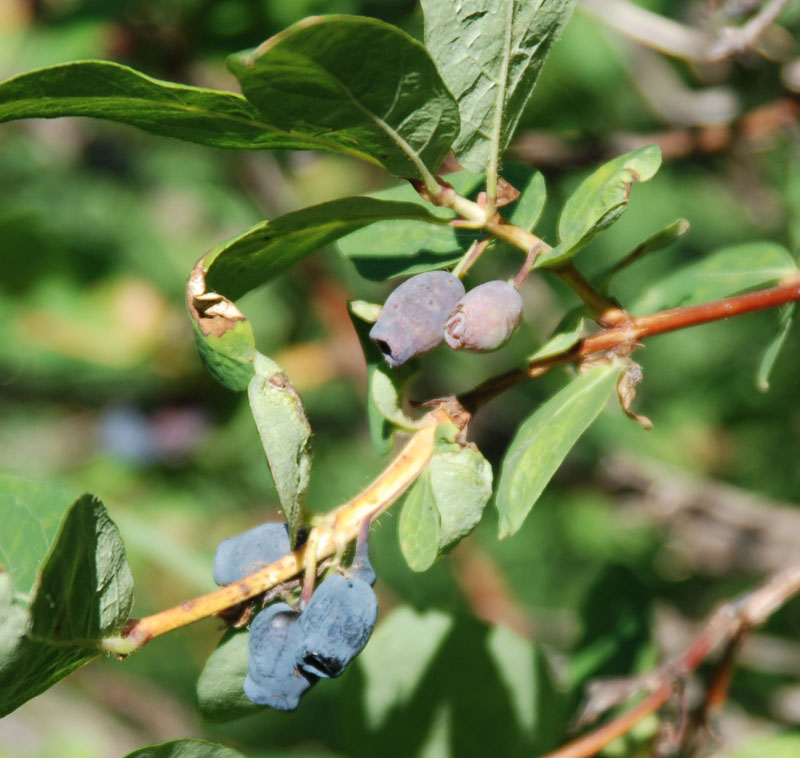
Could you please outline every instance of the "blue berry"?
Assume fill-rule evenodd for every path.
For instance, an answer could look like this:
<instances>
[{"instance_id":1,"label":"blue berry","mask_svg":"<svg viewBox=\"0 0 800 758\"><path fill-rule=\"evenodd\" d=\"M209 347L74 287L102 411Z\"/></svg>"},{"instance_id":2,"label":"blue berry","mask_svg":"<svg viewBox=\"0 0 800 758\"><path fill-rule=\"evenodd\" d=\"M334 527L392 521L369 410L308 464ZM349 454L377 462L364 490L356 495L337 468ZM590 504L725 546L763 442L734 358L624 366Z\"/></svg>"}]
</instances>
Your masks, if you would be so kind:
<instances>
[{"instance_id":1,"label":"blue berry","mask_svg":"<svg viewBox=\"0 0 800 758\"><path fill-rule=\"evenodd\" d=\"M514 286L508 282L497 280L484 283L471 290L462 297L456 307L446 320L444 331L444 339L451 348L479 352L487 352L499 348L510 338L522 322L523 316L523 305L521 296Z\"/></svg>"},{"instance_id":2,"label":"blue berry","mask_svg":"<svg viewBox=\"0 0 800 758\"><path fill-rule=\"evenodd\" d=\"M250 627L248 658L248 671L244 684L245 695L253 702L260 705L267 705L278 710L290 711L296 708L302 695L317 681L317 677L298 669L296 662L296 652L301 641L302 631L298 620L301 616L287 604L280 602L272 605L257 615Z\"/></svg>"},{"instance_id":3,"label":"blue berry","mask_svg":"<svg viewBox=\"0 0 800 758\"><path fill-rule=\"evenodd\" d=\"M216 549L213 566L213 578L218 585L223 586L237 581L274 562L290 552L292 548L287 525L281 522L270 522L255 527L239 535L222 541Z\"/></svg>"},{"instance_id":4,"label":"blue berry","mask_svg":"<svg viewBox=\"0 0 800 758\"><path fill-rule=\"evenodd\" d=\"M443 340L443 330L446 319L464 294L464 287L460 280L449 272L441 271L430 271L415 276L405 281L393 291L387 299L378 319L370 331L370 337L380 349L389 365L396 368L401 366L413 358L428 352L436 347Z\"/></svg>"},{"instance_id":5,"label":"blue berry","mask_svg":"<svg viewBox=\"0 0 800 758\"><path fill-rule=\"evenodd\" d=\"M339 676L351 660L363 649L373 630L377 615L377 600L369 583L354 576L347 577L336 574L323 581L312 596L298 623L301 631L301 641L297 651L296 663L298 667L307 674L323 678Z\"/></svg>"}]
</instances>

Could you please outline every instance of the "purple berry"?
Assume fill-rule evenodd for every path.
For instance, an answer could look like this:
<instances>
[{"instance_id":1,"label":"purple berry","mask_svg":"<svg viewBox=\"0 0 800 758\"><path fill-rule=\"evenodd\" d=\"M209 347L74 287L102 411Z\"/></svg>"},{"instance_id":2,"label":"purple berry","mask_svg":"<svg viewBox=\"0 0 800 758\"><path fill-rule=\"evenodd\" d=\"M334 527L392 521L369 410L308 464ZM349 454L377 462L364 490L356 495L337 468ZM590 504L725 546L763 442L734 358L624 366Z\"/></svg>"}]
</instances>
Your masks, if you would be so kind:
<instances>
[{"instance_id":1,"label":"purple berry","mask_svg":"<svg viewBox=\"0 0 800 758\"><path fill-rule=\"evenodd\" d=\"M443 340L443 328L448 316L464 294L464 287L460 280L449 272L441 271L429 271L410 278L395 289L388 298L377 321L370 331L370 337L380 349L389 365L398 368L413 358L428 352L436 347Z\"/></svg>"},{"instance_id":2,"label":"purple berry","mask_svg":"<svg viewBox=\"0 0 800 758\"><path fill-rule=\"evenodd\" d=\"M253 528L239 535L222 541L216 549L213 565L213 576L216 583L221 586L233 583L267 566L292 551L287 524L280 522L269 522Z\"/></svg>"},{"instance_id":3,"label":"purple berry","mask_svg":"<svg viewBox=\"0 0 800 758\"><path fill-rule=\"evenodd\" d=\"M507 341L521 324L523 317L523 303L520 295L513 285L505 281L496 280L487 282L476 287L463 296L446 321L444 332L444 339L451 348L458 350L462 349L477 352L487 352L497 349Z\"/></svg>"}]
</instances>

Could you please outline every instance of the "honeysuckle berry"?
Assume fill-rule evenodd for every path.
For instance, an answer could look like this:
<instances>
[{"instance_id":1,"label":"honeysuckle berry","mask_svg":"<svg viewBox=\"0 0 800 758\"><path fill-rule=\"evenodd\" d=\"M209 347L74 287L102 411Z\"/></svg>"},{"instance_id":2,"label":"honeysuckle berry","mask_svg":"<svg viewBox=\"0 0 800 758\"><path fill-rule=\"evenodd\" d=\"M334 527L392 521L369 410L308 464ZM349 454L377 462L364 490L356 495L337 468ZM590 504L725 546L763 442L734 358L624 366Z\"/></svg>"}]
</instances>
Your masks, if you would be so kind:
<instances>
[{"instance_id":1,"label":"honeysuckle berry","mask_svg":"<svg viewBox=\"0 0 800 758\"><path fill-rule=\"evenodd\" d=\"M512 284L506 281L496 280L481 284L465 294L446 320L444 331L444 339L452 349L479 352L487 352L499 348L510 338L522 322L523 316L523 303L520 294Z\"/></svg>"},{"instance_id":2,"label":"honeysuckle berry","mask_svg":"<svg viewBox=\"0 0 800 758\"><path fill-rule=\"evenodd\" d=\"M451 273L443 271L430 271L415 276L405 281L393 291L387 299L379 317L370 332L370 337L380 349L388 363L395 368L401 366L413 358L426 353L435 348L442 340L445 321L464 294L464 287L460 280Z\"/></svg>"},{"instance_id":3,"label":"honeysuckle berry","mask_svg":"<svg viewBox=\"0 0 800 758\"><path fill-rule=\"evenodd\" d=\"M244 692L251 701L260 705L267 705L278 710L290 711L296 708L302 695L319 679L315 676L298 669L296 662L296 652L301 643L302 633L299 623L300 614L293 610L287 603L279 602L270 606L257 615L251 624L248 647L248 671L244 684Z\"/></svg>"},{"instance_id":4,"label":"honeysuckle berry","mask_svg":"<svg viewBox=\"0 0 800 758\"><path fill-rule=\"evenodd\" d=\"M296 661L298 668L308 675L324 678L339 676L350 662L365 646L374 628L377 616L377 599L369 583L354 576L344 576L336 574L324 580L314 592L298 623L301 633L301 641L297 650Z\"/></svg>"},{"instance_id":5,"label":"honeysuckle berry","mask_svg":"<svg viewBox=\"0 0 800 758\"><path fill-rule=\"evenodd\" d=\"M213 577L215 582L221 586L233 583L279 559L291 551L291 543L287 525L282 522L269 522L253 528L241 534L222 541L216 549L213 564Z\"/></svg>"}]
</instances>

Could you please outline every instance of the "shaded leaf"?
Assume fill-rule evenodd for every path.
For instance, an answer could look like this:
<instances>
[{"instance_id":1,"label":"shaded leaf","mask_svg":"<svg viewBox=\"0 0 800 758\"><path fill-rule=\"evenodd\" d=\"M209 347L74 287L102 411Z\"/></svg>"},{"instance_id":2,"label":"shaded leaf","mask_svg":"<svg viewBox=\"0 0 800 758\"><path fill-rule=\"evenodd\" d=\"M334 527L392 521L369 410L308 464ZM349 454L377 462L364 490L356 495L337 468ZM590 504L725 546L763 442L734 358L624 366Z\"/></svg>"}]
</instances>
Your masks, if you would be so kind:
<instances>
[{"instance_id":1,"label":"shaded leaf","mask_svg":"<svg viewBox=\"0 0 800 758\"><path fill-rule=\"evenodd\" d=\"M487 169L491 159L504 151L513 135L522 112L530 97L542 66L552 45L559 38L575 4L570 0L493 0L487 3L483 0L421 0L425 19L425 41L447 85L458 101L462 127L453 148L460 163L470 170L479 171Z\"/></svg>"},{"instance_id":2,"label":"shaded leaf","mask_svg":"<svg viewBox=\"0 0 800 758\"><path fill-rule=\"evenodd\" d=\"M769 342L762 355L756 375L756 386L761 391L766 393L769 389L769 377L787 337L793 323L796 310L796 302L779 308L779 323L777 332Z\"/></svg>"},{"instance_id":3,"label":"shaded leaf","mask_svg":"<svg viewBox=\"0 0 800 758\"><path fill-rule=\"evenodd\" d=\"M408 202L392 202L363 196L345 198L302 209L256 225L245 233L216 247L203 260L207 289L234 300L275 278L303 258L318 250L327 244L363 227L390 219L409 219L427 224L437 223L438 219L421 204ZM374 227L367 232L377 238L378 233Z\"/></svg>"},{"instance_id":4,"label":"shaded leaf","mask_svg":"<svg viewBox=\"0 0 800 758\"><path fill-rule=\"evenodd\" d=\"M333 15L307 18L266 41L254 51L230 57L229 66L240 82L245 95L269 123L280 129L326 141L344 152L371 159L398 176L424 178L426 172L436 172L459 131L458 107L442 81L431 58L421 44L396 27L376 19L353 16Z\"/></svg>"},{"instance_id":5,"label":"shaded leaf","mask_svg":"<svg viewBox=\"0 0 800 758\"><path fill-rule=\"evenodd\" d=\"M638 313L645 313L672 307L703 303L734 295L748 289L756 287L794 275L799 271L797 265L787 250L780 245L767 241L758 241L725 248L714 251L695 263L685 267L662 279L647 291L634 303L631 310Z\"/></svg>"},{"instance_id":6,"label":"shaded leaf","mask_svg":"<svg viewBox=\"0 0 800 758\"><path fill-rule=\"evenodd\" d=\"M228 630L218 645L208 658L197 682L197 693L199 708L204 717L217 722L227 721L245 716L264 709L247 699L243 687L248 665L249 632L245 630Z\"/></svg>"},{"instance_id":7,"label":"shaded leaf","mask_svg":"<svg viewBox=\"0 0 800 758\"><path fill-rule=\"evenodd\" d=\"M305 500L310 479L311 465L311 431L300 397L278 365L263 355L257 353L254 363L255 372L248 387L248 396L252 413L266 454L275 485L289 528L291 540L293 544L304 521Z\"/></svg>"},{"instance_id":8,"label":"shaded leaf","mask_svg":"<svg viewBox=\"0 0 800 758\"><path fill-rule=\"evenodd\" d=\"M547 196L544 177L541 173L524 164L510 163L503 166L502 176L520 191L520 195L514 203L509 206L510 210L503 210L509 222L527 231L532 231L538 222L544 209Z\"/></svg>"},{"instance_id":9,"label":"shaded leaf","mask_svg":"<svg viewBox=\"0 0 800 758\"><path fill-rule=\"evenodd\" d=\"M600 232L615 222L627 207L631 184L636 181L643 182L653 177L661 165L661 154L658 146L650 145L621 156L603 165L586 178L566 202L560 216L558 231L560 242L554 249L537 260L536 266L551 266L563 263L574 255Z\"/></svg>"},{"instance_id":10,"label":"shaded leaf","mask_svg":"<svg viewBox=\"0 0 800 758\"><path fill-rule=\"evenodd\" d=\"M382 281L389 278L416 274L424 271L448 267L456 263L470 244L481 236L476 230L456 229L446 225L446 221L455 218L455 213L447 208L433 207L421 198L411 185L404 184L369 195L376 199L398 203L412 203L420 206L421 212L427 211L438 223L434 224L424 217L420 220L396 218L378 222L342 237L337 244L342 254L350 259L360 274L368 279ZM442 177L462 196L469 197L477 190L483 179L481 175L468 172L456 172Z\"/></svg>"},{"instance_id":11,"label":"shaded leaf","mask_svg":"<svg viewBox=\"0 0 800 758\"><path fill-rule=\"evenodd\" d=\"M575 378L526 419L513 438L504 458L495 500L500 515L499 536L503 538L517 531L557 469L580 436L601 411L613 391L621 369L613 364L596 367Z\"/></svg>"},{"instance_id":12,"label":"shaded leaf","mask_svg":"<svg viewBox=\"0 0 800 758\"><path fill-rule=\"evenodd\" d=\"M576 344L582 336L585 322L584 307L579 306L566 314L556 328L553 333L539 349L528 358L527 362L538 360L566 352Z\"/></svg>"},{"instance_id":13,"label":"shaded leaf","mask_svg":"<svg viewBox=\"0 0 800 758\"><path fill-rule=\"evenodd\" d=\"M399 532L401 548L410 567L416 571L422 571L430 567L438 555L450 549L475 528L492 493L492 471L490 465L478 450L453 444L440 445L436 448L428 465L413 486L406 499L399 521Z\"/></svg>"},{"instance_id":14,"label":"shaded leaf","mask_svg":"<svg viewBox=\"0 0 800 758\"><path fill-rule=\"evenodd\" d=\"M119 633L128 616L132 603L133 584L119 533L100 502L89 495L82 496L65 509L62 493L41 487L27 503L33 520L41 513L43 526L59 508L65 512L60 527L38 572L38 580L28 607L6 587L0 612L0 716L10 712L99 654L102 638ZM34 487L7 476L2 483L3 499L21 502ZM23 587L28 582L29 569L25 565L20 572ZM3 550L6 556L13 555L13 551ZM11 586L15 582L12 567Z\"/></svg>"},{"instance_id":15,"label":"shaded leaf","mask_svg":"<svg viewBox=\"0 0 800 758\"><path fill-rule=\"evenodd\" d=\"M220 744L196 738L185 738L165 742L144 747L127 754L124 758L245 758L244 754Z\"/></svg>"},{"instance_id":16,"label":"shaded leaf","mask_svg":"<svg viewBox=\"0 0 800 758\"><path fill-rule=\"evenodd\" d=\"M455 617L437 610L422 613L400 606L380 622L369 643L345 679L343 696L339 698L342 722L349 725L346 736L347 754L355 757L380 755L388 758L429 755L539 755L556 745L564 729L564 698L553 685L547 661L539 649L505 628L490 628L469 617Z\"/></svg>"},{"instance_id":17,"label":"shaded leaf","mask_svg":"<svg viewBox=\"0 0 800 758\"><path fill-rule=\"evenodd\" d=\"M153 133L213 147L247 149L316 149L339 150L338 146L310 135L290 134L269 124L249 102L239 94L159 81L120 64L106 61L80 61L62 64L21 74L0 84L0 122L26 118L50 118L68 116L86 116L125 123Z\"/></svg>"}]
</instances>

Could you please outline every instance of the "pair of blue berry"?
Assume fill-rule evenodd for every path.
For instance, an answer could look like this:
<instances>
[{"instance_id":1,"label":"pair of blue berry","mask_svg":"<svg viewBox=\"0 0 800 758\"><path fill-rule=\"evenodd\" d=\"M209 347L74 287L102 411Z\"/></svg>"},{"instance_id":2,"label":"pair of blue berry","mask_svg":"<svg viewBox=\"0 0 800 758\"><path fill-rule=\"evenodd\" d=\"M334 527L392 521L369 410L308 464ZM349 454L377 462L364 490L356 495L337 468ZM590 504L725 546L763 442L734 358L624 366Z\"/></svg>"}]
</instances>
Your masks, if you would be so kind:
<instances>
[{"instance_id":1,"label":"pair of blue berry","mask_svg":"<svg viewBox=\"0 0 800 758\"><path fill-rule=\"evenodd\" d=\"M397 368L413 358L429 352L444 340L452 349L485 352L497 349L509 339L523 321L523 303L518 291L510 282L497 280L486 282L466 292L462 283L457 277L447 271L429 271L410 278L397 287L387 299L375 324L370 331L370 337L377 345L390 365Z\"/></svg>"},{"instance_id":2,"label":"pair of blue berry","mask_svg":"<svg viewBox=\"0 0 800 758\"><path fill-rule=\"evenodd\" d=\"M325 579L314 592L305 609L300 613L285 602L274 603L258 614L251 624L248 651L248 672L244 684L245 694L252 702L285 711L295 710L303 694L321 678L337 677L364 647L374 627L377 614L377 602L372 586L375 581L375 574L369 562L365 545L357 548L356 557L346 575L334 574ZM288 529L281 523L267 523L219 543L214 560L214 579L220 585L230 584L274 562L291 551Z\"/></svg>"}]
</instances>

